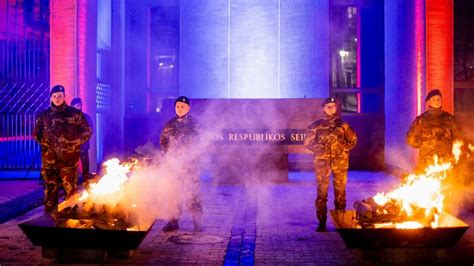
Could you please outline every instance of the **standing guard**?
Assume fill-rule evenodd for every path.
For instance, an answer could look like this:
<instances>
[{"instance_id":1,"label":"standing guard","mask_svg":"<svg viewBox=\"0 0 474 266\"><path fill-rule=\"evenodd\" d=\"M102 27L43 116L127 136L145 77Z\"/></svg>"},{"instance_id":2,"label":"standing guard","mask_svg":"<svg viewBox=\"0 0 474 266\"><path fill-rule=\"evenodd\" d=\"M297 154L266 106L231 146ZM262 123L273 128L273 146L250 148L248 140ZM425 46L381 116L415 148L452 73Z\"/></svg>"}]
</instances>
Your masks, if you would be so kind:
<instances>
[{"instance_id":1,"label":"standing guard","mask_svg":"<svg viewBox=\"0 0 474 266\"><path fill-rule=\"evenodd\" d=\"M81 145L80 158L82 169L82 182L87 182L90 178L90 169L89 164L90 166L89 154L90 144L89 139L88 141ZM82 111L82 99L80 98L74 98L71 102L71 106L81 111ZM86 119L90 126L92 130L93 128L93 124L92 120L88 114L84 112L83 111L83 115Z\"/></svg>"},{"instance_id":2,"label":"standing guard","mask_svg":"<svg viewBox=\"0 0 474 266\"><path fill-rule=\"evenodd\" d=\"M335 198L334 202L336 210L344 210L346 206L346 197L345 190L349 165L349 151L355 147L357 143L357 137L355 131L351 128L349 124L340 118L335 98L331 97L324 100L322 104L323 112L323 118L316 121L309 125L306 131L304 143L305 147L313 153L313 160L317 184L317 197L315 202L316 210L316 215L319 222L317 229L318 233L327 231L326 227L327 213L327 204L328 190L331 172L332 172Z\"/></svg>"},{"instance_id":3,"label":"standing guard","mask_svg":"<svg viewBox=\"0 0 474 266\"><path fill-rule=\"evenodd\" d=\"M200 194L200 180L198 160L193 154L192 150L196 143L199 132L199 126L191 115L189 115L190 107L190 102L187 97L181 96L175 100L175 108L176 116L166 123L160 137L160 146L165 154L179 160L182 167L177 176L187 205L187 209L191 212L193 220L194 230L196 232L202 231L201 225L202 213L202 206ZM175 215L163 228L164 232L174 231L179 229L179 222L182 212L181 201L179 201Z\"/></svg>"},{"instance_id":4,"label":"standing guard","mask_svg":"<svg viewBox=\"0 0 474 266\"><path fill-rule=\"evenodd\" d=\"M407 143L414 148L419 149L419 160L415 168L416 173L422 173L426 167L434 163L434 158L436 155L440 163L453 162L452 146L455 140L462 140L461 133L454 116L443 110L442 109L442 96L440 91L436 89L429 92L425 100L428 104L428 110L416 118L410 127L407 133L406 138Z\"/></svg>"},{"instance_id":5,"label":"standing guard","mask_svg":"<svg viewBox=\"0 0 474 266\"><path fill-rule=\"evenodd\" d=\"M74 108L67 105L65 101L65 91L64 87L60 85L56 85L50 90L51 103L50 107L37 116L35 127L33 134L34 139L40 144L42 156L42 168L41 173L45 186L45 195L44 199L45 211L49 213L53 213L57 212L59 186L62 186L65 192L65 199L67 199L76 192L77 184L77 170L80 153L80 146L88 140L92 134L92 130L82 112Z\"/></svg>"}]
</instances>

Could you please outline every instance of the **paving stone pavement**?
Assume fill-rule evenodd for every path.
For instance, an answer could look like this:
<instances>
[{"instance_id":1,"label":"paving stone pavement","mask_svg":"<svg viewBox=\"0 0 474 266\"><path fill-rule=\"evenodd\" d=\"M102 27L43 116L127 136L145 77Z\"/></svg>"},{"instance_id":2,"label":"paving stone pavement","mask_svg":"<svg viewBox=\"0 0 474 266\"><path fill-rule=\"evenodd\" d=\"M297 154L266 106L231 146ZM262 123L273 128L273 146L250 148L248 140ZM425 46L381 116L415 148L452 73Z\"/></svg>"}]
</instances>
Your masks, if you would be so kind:
<instances>
[{"instance_id":1,"label":"paving stone pavement","mask_svg":"<svg viewBox=\"0 0 474 266\"><path fill-rule=\"evenodd\" d=\"M328 223L329 233L317 233L314 203L316 189L313 174L309 172L290 173L290 182L283 184L262 184L249 186L227 185L215 185L208 181L203 182L202 191L204 212L203 223L204 232L198 234L202 237L213 237L218 242L194 244L178 244L172 241L173 237L192 236L192 222L187 212L180 224L181 230L174 233L162 233L161 229L165 221L158 220L140 246L129 259L109 258L104 264L119 265L285 265L372 265L387 264L361 254L358 250L347 249L331 222ZM39 207L0 226L0 265L48 265L57 263L41 256L41 247L33 246L19 228L18 224L43 213L43 207ZM367 198L381 191L387 191L398 183L397 179L381 173L361 172L350 172L347 188L347 208L352 208L353 201ZM423 264L456 265L474 265L474 229L470 228L459 242L457 246L443 251L443 255L440 260L431 259ZM469 224L474 224L474 214L470 212L462 212L458 216ZM328 208L333 208L333 194L330 186ZM410 261L398 261L399 264L409 264ZM419 252L427 251L420 248Z\"/></svg>"},{"instance_id":2,"label":"paving stone pavement","mask_svg":"<svg viewBox=\"0 0 474 266\"><path fill-rule=\"evenodd\" d=\"M0 203L0 224L5 222L13 218L23 214L43 204L43 199L44 193L42 188L36 188L38 189L23 194L19 194L16 198L11 198L7 201Z\"/></svg>"},{"instance_id":3,"label":"paving stone pavement","mask_svg":"<svg viewBox=\"0 0 474 266\"><path fill-rule=\"evenodd\" d=\"M43 187L37 179L6 180L0 180L0 224L25 213L41 205L43 201Z\"/></svg>"},{"instance_id":4,"label":"paving stone pavement","mask_svg":"<svg viewBox=\"0 0 474 266\"><path fill-rule=\"evenodd\" d=\"M13 180L4 180L0 179L0 204L7 202L16 198L21 195L27 194L31 192L39 190L43 190L43 186L40 183L38 179Z\"/></svg>"}]
</instances>

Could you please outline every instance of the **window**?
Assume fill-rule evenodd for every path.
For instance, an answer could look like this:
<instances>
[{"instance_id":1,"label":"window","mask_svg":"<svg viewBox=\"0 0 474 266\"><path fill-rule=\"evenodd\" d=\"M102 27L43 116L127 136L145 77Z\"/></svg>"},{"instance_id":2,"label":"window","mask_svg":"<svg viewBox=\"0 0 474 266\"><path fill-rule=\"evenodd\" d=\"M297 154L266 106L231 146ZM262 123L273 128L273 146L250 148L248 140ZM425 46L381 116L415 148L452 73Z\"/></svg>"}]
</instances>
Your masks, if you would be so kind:
<instances>
[{"instance_id":1,"label":"window","mask_svg":"<svg viewBox=\"0 0 474 266\"><path fill-rule=\"evenodd\" d=\"M330 44L330 61L329 94L340 99L343 113L384 113L384 8L383 1L349 0L340 1L331 1L329 16L330 22L329 40Z\"/></svg>"},{"instance_id":2,"label":"window","mask_svg":"<svg viewBox=\"0 0 474 266\"><path fill-rule=\"evenodd\" d=\"M357 30L358 24L358 8L351 6L333 6L330 11L330 85L331 87L330 94L338 98L341 102L341 107L344 112L359 112L359 100L360 96L358 92L353 90L358 87L358 48Z\"/></svg>"}]
</instances>

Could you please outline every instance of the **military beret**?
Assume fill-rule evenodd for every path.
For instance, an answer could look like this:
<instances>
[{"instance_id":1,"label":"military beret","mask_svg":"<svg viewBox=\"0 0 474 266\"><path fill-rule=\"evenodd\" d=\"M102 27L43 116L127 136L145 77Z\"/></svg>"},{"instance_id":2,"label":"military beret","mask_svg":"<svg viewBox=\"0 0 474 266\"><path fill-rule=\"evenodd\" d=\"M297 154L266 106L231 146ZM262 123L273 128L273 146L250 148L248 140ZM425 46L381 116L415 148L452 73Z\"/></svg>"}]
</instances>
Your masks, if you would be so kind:
<instances>
[{"instance_id":1,"label":"military beret","mask_svg":"<svg viewBox=\"0 0 474 266\"><path fill-rule=\"evenodd\" d=\"M50 92L50 96L52 96L52 94L57 92L61 92L65 93L65 90L63 86L61 85L56 85L52 87Z\"/></svg>"},{"instance_id":2,"label":"military beret","mask_svg":"<svg viewBox=\"0 0 474 266\"><path fill-rule=\"evenodd\" d=\"M81 98L74 98L71 102L71 106L75 105L76 104L82 104L82 102Z\"/></svg>"},{"instance_id":3,"label":"military beret","mask_svg":"<svg viewBox=\"0 0 474 266\"><path fill-rule=\"evenodd\" d=\"M439 89L434 89L432 90L428 93L426 97L425 102L429 101L431 97L438 96L436 95L442 96L442 95Z\"/></svg>"},{"instance_id":4,"label":"military beret","mask_svg":"<svg viewBox=\"0 0 474 266\"><path fill-rule=\"evenodd\" d=\"M182 96L178 97L175 101L175 106L177 102L182 102L188 104L186 105L190 105L190 102L188 98L184 96Z\"/></svg>"},{"instance_id":5,"label":"military beret","mask_svg":"<svg viewBox=\"0 0 474 266\"><path fill-rule=\"evenodd\" d=\"M336 99L334 97L330 97L325 99L324 100L321 105L321 107L323 107L327 104L332 103L336 103Z\"/></svg>"}]
</instances>

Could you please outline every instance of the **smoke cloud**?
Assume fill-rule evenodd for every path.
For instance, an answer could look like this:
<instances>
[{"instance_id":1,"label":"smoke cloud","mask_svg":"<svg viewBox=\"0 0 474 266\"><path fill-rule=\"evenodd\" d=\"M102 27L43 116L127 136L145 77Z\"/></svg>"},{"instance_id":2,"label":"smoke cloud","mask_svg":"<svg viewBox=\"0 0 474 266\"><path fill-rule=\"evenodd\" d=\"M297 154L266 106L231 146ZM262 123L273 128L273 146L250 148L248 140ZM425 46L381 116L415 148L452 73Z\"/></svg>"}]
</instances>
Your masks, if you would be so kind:
<instances>
[{"instance_id":1,"label":"smoke cloud","mask_svg":"<svg viewBox=\"0 0 474 266\"><path fill-rule=\"evenodd\" d=\"M295 112L294 108L302 108L298 103L288 108L288 104L273 100L269 101L261 100L224 100L203 101L192 105L190 114L197 120L201 128L192 145L184 147L174 147L165 154L155 144L159 138L158 133L146 144L136 149L141 162L129 176L129 180L121 192L121 206L133 206L133 211L137 213L141 223L149 223L155 219L169 219L176 216L181 205L185 214L188 203L189 195L196 191L186 191L190 186L183 186L183 182L190 177L188 170L190 164L196 164L197 168L193 169L198 173L190 173L201 175L205 173L211 176L212 181L211 188L218 184L227 183L241 185L247 189L250 198L252 194L261 196L268 194L266 183L286 181L288 175L287 162L288 146L278 144L278 139L286 137L277 133L288 128L299 128L303 129L310 123L321 115L320 102L310 102L306 104L312 106L309 110L302 113L301 118L290 116Z\"/></svg>"}]
</instances>

